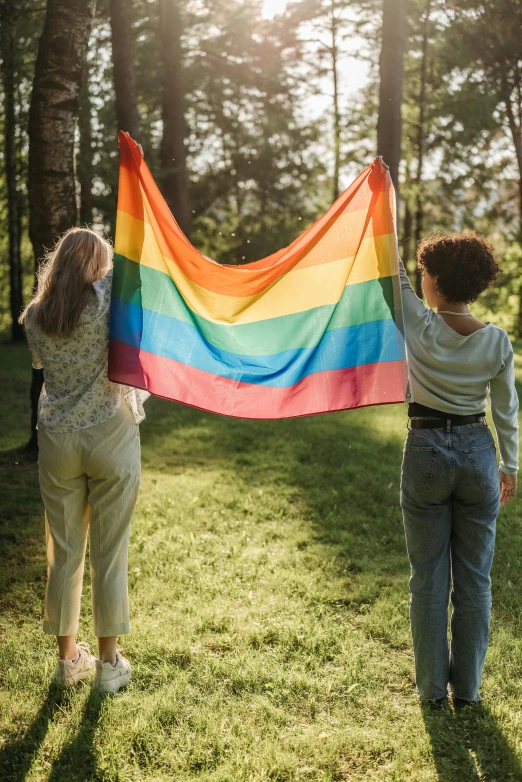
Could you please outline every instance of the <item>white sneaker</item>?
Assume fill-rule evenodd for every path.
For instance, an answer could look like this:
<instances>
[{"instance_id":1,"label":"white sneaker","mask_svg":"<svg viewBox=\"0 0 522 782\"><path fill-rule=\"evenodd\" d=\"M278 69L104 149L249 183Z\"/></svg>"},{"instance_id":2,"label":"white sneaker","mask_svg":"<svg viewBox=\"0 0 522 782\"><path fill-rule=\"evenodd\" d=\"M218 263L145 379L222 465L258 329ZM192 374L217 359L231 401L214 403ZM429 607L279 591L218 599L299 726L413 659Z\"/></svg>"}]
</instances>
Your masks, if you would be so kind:
<instances>
[{"instance_id":1,"label":"white sneaker","mask_svg":"<svg viewBox=\"0 0 522 782\"><path fill-rule=\"evenodd\" d=\"M91 676L95 667L95 657L91 654L89 645L83 642L77 643L78 655L75 661L58 659L58 664L53 673L53 681L62 686L71 686L82 680Z\"/></svg>"},{"instance_id":2,"label":"white sneaker","mask_svg":"<svg viewBox=\"0 0 522 782\"><path fill-rule=\"evenodd\" d=\"M116 652L116 661L114 665L109 662L103 662L97 658L95 662L96 669L95 671L94 686L107 693L114 693L127 684L131 678L131 665L127 658Z\"/></svg>"}]
</instances>

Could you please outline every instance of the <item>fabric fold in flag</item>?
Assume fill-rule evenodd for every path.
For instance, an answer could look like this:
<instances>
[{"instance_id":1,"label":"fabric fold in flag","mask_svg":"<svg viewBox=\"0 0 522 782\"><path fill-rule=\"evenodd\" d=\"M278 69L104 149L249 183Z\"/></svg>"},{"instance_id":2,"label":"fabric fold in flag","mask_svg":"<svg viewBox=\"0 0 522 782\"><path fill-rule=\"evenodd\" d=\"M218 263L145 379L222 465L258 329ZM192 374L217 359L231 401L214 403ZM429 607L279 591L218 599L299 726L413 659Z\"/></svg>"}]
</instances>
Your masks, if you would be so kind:
<instances>
[{"instance_id":1,"label":"fabric fold in flag","mask_svg":"<svg viewBox=\"0 0 522 782\"><path fill-rule=\"evenodd\" d=\"M245 418L286 418L371 405L404 402L408 382L403 333L395 218L395 200L390 174L379 159L362 172L331 208L293 243L262 260L238 266L220 264L201 254L182 233L153 179L135 142L124 132L119 133L120 166L109 346L109 379L145 389L150 393L216 413Z\"/></svg>"}]
</instances>

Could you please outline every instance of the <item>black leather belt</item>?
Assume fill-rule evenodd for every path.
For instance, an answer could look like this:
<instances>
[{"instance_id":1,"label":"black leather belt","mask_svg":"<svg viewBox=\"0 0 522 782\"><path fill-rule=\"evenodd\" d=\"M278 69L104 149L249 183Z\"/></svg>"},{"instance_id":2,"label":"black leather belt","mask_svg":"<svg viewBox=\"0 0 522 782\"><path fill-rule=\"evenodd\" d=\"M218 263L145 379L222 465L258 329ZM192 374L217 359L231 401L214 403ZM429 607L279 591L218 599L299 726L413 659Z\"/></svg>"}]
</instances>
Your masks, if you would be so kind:
<instances>
[{"instance_id":1,"label":"black leather belt","mask_svg":"<svg viewBox=\"0 0 522 782\"><path fill-rule=\"evenodd\" d=\"M450 429L459 426L472 424L485 423L485 413L465 416L449 416L446 418L416 418L410 419L410 426L412 429L435 428L443 428Z\"/></svg>"}]
</instances>

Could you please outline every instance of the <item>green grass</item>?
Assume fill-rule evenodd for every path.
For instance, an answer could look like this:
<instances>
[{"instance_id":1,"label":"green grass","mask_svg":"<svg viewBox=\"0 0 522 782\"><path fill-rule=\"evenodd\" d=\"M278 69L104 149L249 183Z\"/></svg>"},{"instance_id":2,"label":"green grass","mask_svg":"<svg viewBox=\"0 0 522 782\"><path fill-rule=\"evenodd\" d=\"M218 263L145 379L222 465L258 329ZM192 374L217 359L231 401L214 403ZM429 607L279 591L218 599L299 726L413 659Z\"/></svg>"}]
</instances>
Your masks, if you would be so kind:
<instances>
[{"instance_id":1,"label":"green grass","mask_svg":"<svg viewBox=\"0 0 522 782\"><path fill-rule=\"evenodd\" d=\"M22 450L27 434L30 367L26 348L0 347L2 418L0 439L0 780L74 780L254 782L412 780L453 782L522 780L522 537L518 499L500 514L494 573L494 610L491 645L485 671L482 708L423 712L415 696L408 619L408 569L398 497L405 410L398 406L276 422L251 422L221 418L156 399L148 403L148 420L142 425L143 483L132 531L130 554L131 634L121 640L135 672L128 689L104 700L85 685L61 694L49 685L55 661L54 641L40 631L46 572L42 513L35 465ZM88 575L79 638L94 643L90 619Z\"/></svg>"}]
</instances>

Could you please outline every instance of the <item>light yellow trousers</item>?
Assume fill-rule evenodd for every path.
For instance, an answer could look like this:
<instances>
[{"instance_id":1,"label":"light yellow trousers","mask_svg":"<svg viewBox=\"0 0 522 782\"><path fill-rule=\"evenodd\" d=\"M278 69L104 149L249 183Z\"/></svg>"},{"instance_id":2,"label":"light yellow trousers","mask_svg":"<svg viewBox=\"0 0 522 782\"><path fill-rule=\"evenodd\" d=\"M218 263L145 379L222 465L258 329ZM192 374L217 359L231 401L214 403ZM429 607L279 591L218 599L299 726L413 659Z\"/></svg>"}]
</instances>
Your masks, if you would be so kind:
<instances>
[{"instance_id":1,"label":"light yellow trousers","mask_svg":"<svg viewBox=\"0 0 522 782\"><path fill-rule=\"evenodd\" d=\"M129 633L127 561L130 524L138 494L140 478L140 449L139 428L127 403L123 401L117 413L106 422L70 433L53 433L39 429L39 470L41 494L45 508L48 567L48 580L45 601L44 632L55 635L77 635L87 536L90 527L90 561L94 631L97 638Z\"/></svg>"}]
</instances>

